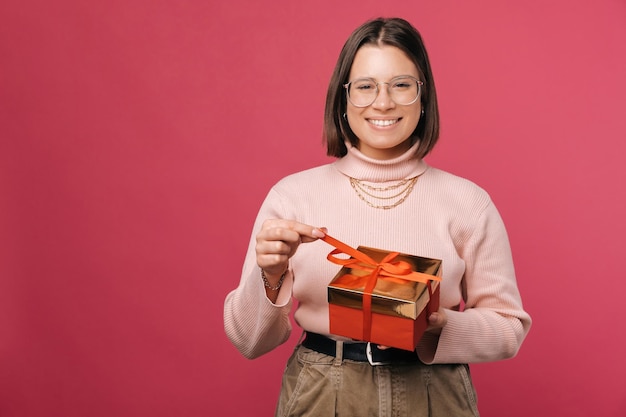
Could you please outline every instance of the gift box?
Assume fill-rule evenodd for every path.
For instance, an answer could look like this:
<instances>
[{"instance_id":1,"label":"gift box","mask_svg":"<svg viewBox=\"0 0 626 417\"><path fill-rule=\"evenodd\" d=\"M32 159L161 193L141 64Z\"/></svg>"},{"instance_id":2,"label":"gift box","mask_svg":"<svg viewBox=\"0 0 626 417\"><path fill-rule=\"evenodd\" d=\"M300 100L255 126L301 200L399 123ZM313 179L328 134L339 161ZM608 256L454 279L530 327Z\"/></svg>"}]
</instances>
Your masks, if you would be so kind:
<instances>
[{"instance_id":1,"label":"gift box","mask_svg":"<svg viewBox=\"0 0 626 417\"><path fill-rule=\"evenodd\" d=\"M330 261L343 266L328 285L328 293L330 324L330 333L354 339L407 350L414 350L428 325L427 319L429 314L439 309L439 285L442 269L441 260L360 246L355 250L331 237L323 239L337 248L327 256ZM350 258L337 258L338 253L349 254Z\"/></svg>"}]
</instances>

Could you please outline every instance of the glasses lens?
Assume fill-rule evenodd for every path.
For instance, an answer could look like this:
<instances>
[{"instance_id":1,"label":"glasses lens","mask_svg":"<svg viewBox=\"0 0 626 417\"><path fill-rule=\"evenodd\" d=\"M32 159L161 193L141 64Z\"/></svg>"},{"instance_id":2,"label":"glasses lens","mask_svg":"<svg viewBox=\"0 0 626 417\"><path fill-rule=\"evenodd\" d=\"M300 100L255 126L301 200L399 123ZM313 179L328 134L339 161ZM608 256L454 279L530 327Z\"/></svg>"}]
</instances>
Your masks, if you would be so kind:
<instances>
[{"instance_id":1,"label":"glasses lens","mask_svg":"<svg viewBox=\"0 0 626 417\"><path fill-rule=\"evenodd\" d=\"M371 104L376 98L378 91L377 84L373 80L369 79L357 79L349 84L349 88L348 92L351 103L356 106L367 106Z\"/></svg>"},{"instance_id":2,"label":"glasses lens","mask_svg":"<svg viewBox=\"0 0 626 417\"><path fill-rule=\"evenodd\" d=\"M419 85L417 81L409 77L400 77L392 80L389 84L389 94L394 102L401 105L407 105L415 102L419 94Z\"/></svg>"},{"instance_id":3,"label":"glasses lens","mask_svg":"<svg viewBox=\"0 0 626 417\"><path fill-rule=\"evenodd\" d=\"M420 85L418 81L411 77L398 77L393 79L388 83L377 83L372 79L358 79L353 81L348 84L348 98L353 105L359 107L365 107L371 105L376 99L379 90L378 88L379 84L383 84L387 86L390 97L396 104L407 105L414 103L418 98L420 91Z\"/></svg>"}]
</instances>

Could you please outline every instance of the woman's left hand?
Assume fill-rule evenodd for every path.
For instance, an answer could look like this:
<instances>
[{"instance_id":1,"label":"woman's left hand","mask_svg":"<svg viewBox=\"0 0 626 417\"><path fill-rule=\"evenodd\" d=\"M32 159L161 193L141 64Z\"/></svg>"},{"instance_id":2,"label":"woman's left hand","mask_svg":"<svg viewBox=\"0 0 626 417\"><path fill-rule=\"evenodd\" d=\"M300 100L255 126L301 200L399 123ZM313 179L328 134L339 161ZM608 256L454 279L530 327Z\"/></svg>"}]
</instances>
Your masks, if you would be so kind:
<instances>
[{"instance_id":1,"label":"woman's left hand","mask_svg":"<svg viewBox=\"0 0 626 417\"><path fill-rule=\"evenodd\" d=\"M429 325L426 330L426 331L437 334L441 334L441 329L446 325L447 321L447 315L443 309L439 309L438 311L430 314L428 320Z\"/></svg>"}]
</instances>

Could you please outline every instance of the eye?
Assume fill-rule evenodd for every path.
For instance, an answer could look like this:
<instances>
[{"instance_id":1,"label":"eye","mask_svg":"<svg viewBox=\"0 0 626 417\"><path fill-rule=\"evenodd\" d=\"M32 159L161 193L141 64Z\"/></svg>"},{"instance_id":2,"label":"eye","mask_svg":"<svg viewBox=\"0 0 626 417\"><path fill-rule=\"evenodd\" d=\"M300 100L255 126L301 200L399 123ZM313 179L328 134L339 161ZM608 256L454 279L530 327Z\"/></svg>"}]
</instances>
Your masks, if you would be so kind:
<instances>
[{"instance_id":1,"label":"eye","mask_svg":"<svg viewBox=\"0 0 626 417\"><path fill-rule=\"evenodd\" d=\"M373 82L369 80L358 80L352 83L353 87L353 88L357 90L367 92L365 91L375 90L377 85Z\"/></svg>"},{"instance_id":2,"label":"eye","mask_svg":"<svg viewBox=\"0 0 626 417\"><path fill-rule=\"evenodd\" d=\"M403 78L403 79L394 80L392 83L392 88L400 90L404 89L408 89L412 87L415 83L416 82L411 79L407 78Z\"/></svg>"}]
</instances>

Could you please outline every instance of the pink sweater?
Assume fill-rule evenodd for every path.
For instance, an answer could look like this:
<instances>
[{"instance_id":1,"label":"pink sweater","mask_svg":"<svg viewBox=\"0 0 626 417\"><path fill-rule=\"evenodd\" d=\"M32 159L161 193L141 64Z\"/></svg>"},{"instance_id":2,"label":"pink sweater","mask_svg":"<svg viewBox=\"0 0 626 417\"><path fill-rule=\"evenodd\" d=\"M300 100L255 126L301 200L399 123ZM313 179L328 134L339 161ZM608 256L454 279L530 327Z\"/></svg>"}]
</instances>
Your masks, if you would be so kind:
<instances>
[{"instance_id":1,"label":"pink sweater","mask_svg":"<svg viewBox=\"0 0 626 417\"><path fill-rule=\"evenodd\" d=\"M416 350L424 363L468 363L501 360L515 356L531 326L531 318L523 309L518 288L507 234L499 213L486 192L469 181L429 166L416 158L415 147L396 159L384 161L370 159L354 148L349 149L348 155L332 163L288 176L277 183L270 191L260 209L253 230L238 287L226 296L224 310L224 323L227 336L245 357L256 358L288 340L291 330L290 312L298 300L294 315L295 322L305 330L328 335L329 327L327 285L340 268L325 258L333 248L323 241L302 244L290 261L290 267L275 304L266 297L255 255L255 238L263 221L270 218L293 219L302 223L327 228L329 234L353 247L361 245L442 260L441 305L449 320L438 336L426 333ZM383 183L420 175L410 196L401 204L390 210L374 209L362 201L351 186L348 176L385 185Z\"/></svg>"}]
</instances>

